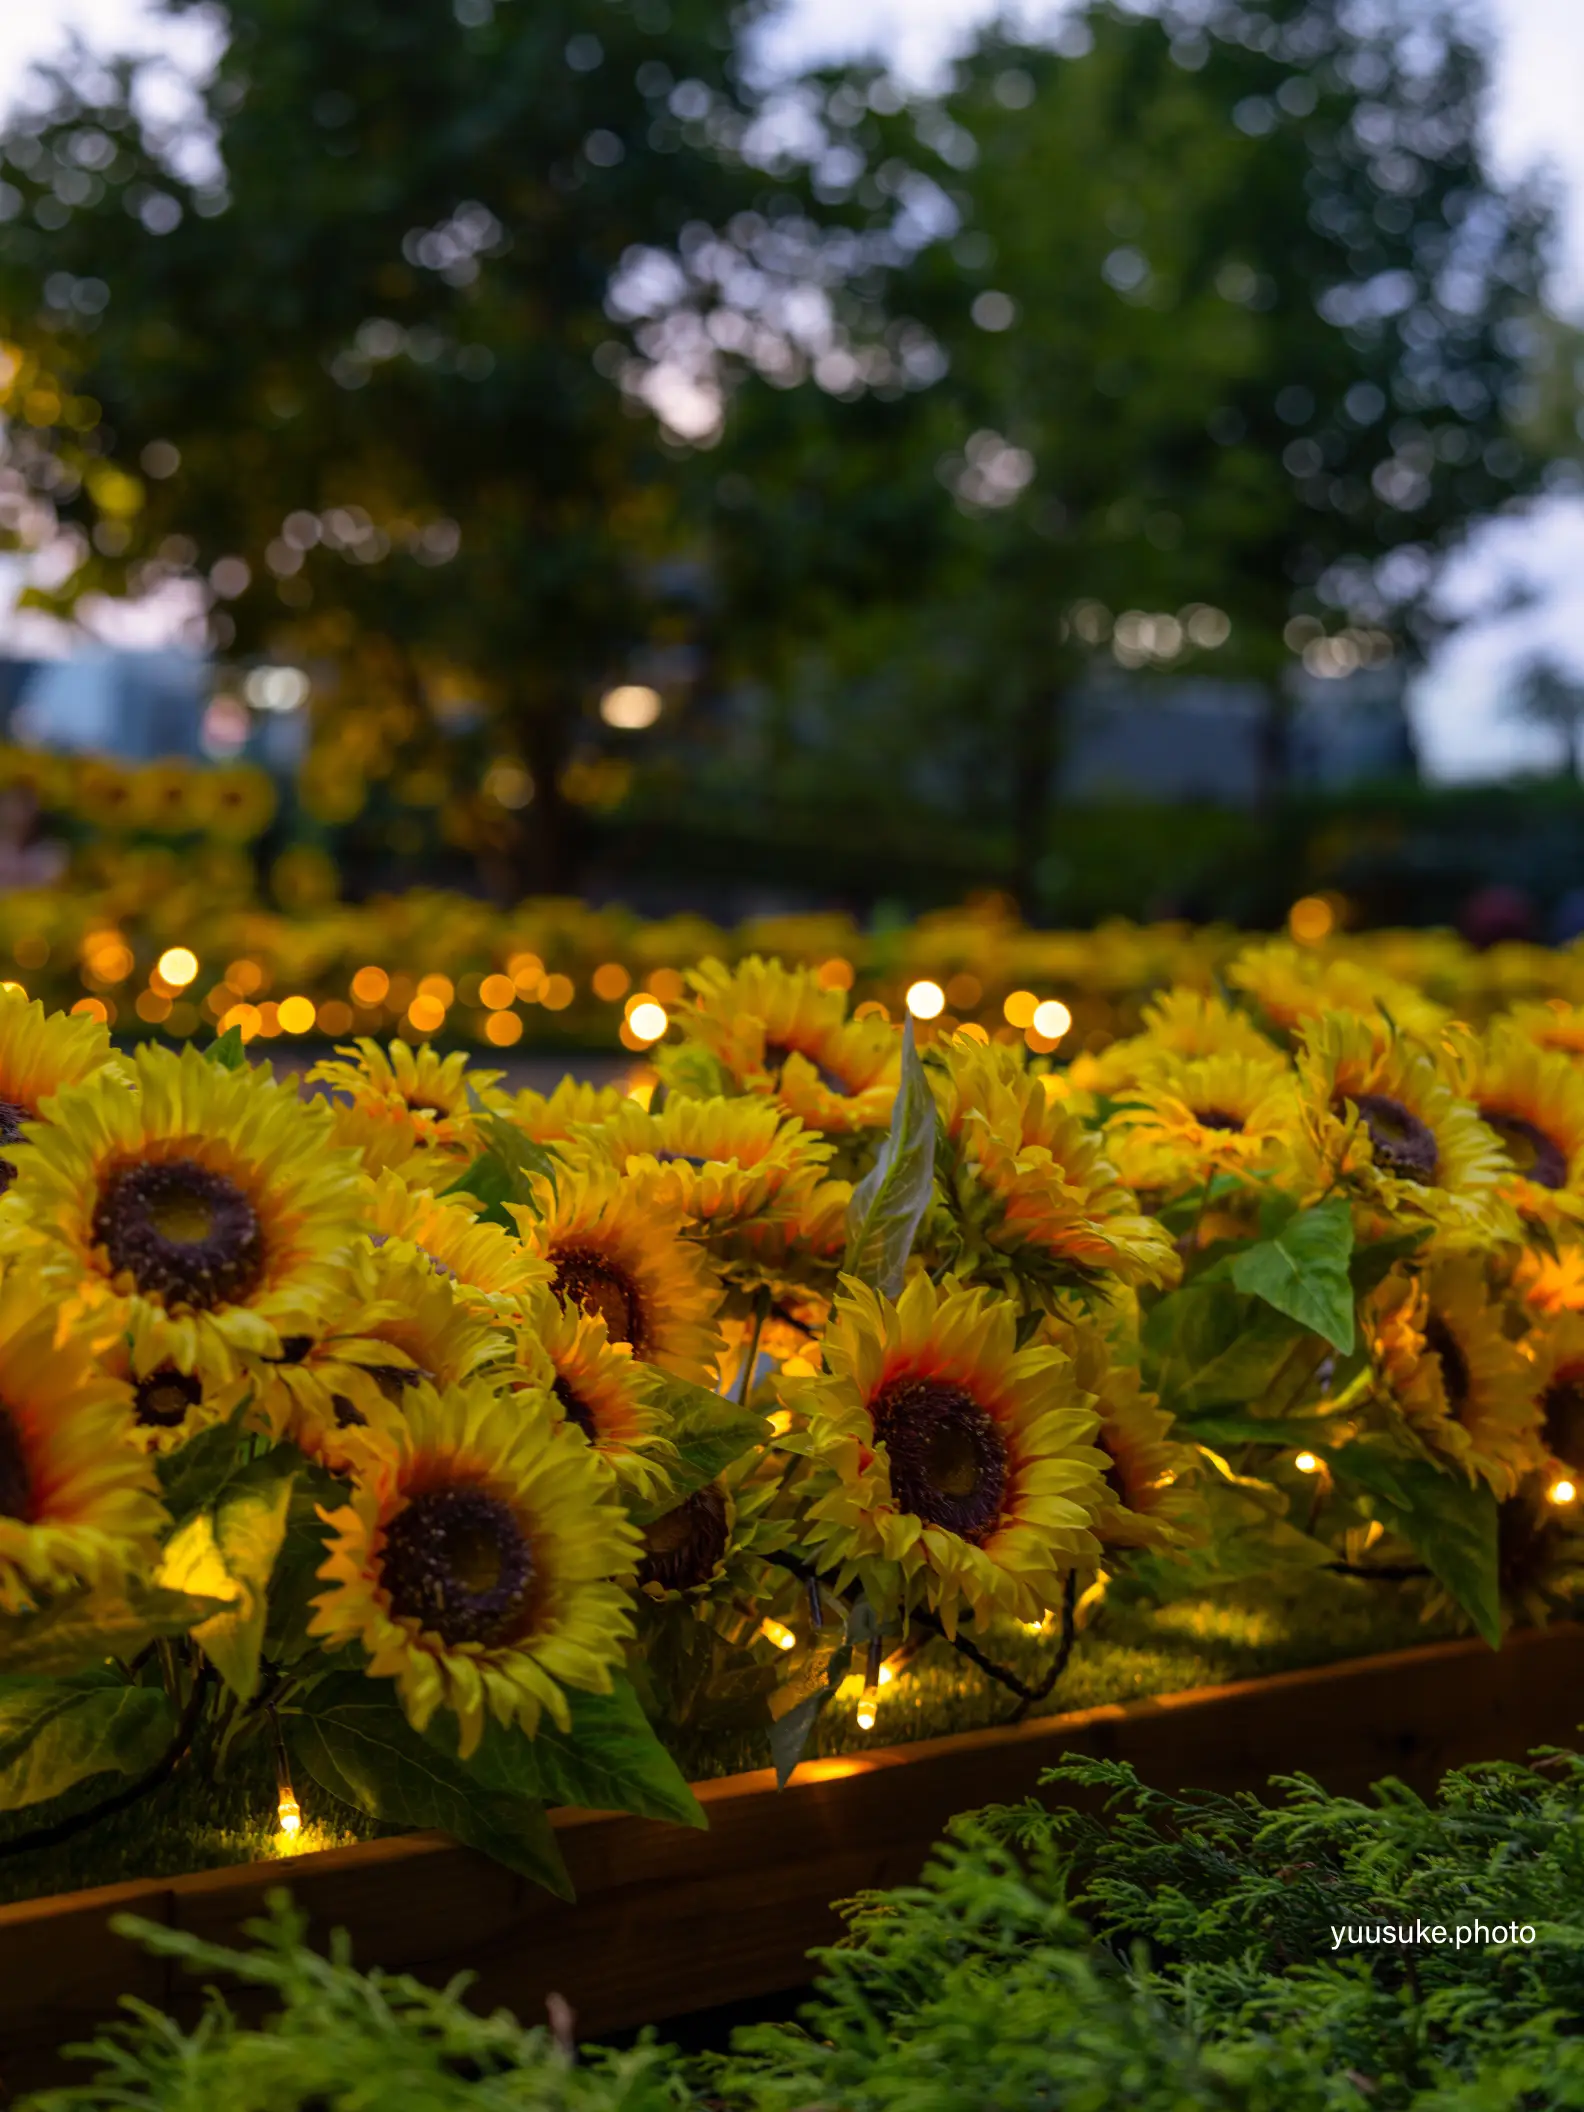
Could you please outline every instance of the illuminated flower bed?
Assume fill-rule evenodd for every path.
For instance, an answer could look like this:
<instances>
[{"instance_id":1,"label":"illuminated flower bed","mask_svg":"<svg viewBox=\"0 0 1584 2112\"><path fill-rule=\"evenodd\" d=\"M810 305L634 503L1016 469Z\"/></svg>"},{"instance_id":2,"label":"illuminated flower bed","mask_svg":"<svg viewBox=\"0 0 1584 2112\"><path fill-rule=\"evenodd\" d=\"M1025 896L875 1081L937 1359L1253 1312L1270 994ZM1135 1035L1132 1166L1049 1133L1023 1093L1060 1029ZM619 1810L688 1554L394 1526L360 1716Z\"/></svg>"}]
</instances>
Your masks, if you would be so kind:
<instances>
[{"instance_id":1,"label":"illuminated flower bed","mask_svg":"<svg viewBox=\"0 0 1584 2112\"><path fill-rule=\"evenodd\" d=\"M1522 1002L1477 1029L1381 965L1268 942L1236 952L1213 936L1180 941L1189 967L1226 953L1224 998L1186 981L1145 1005L1141 1030L1056 1063L1019 1033L856 1006L825 968L706 961L662 1008L642 1081L511 1092L461 1052L360 1040L316 1067L317 1099L249 1064L239 1021L204 1045L116 1053L102 1021L0 1000L0 1801L14 1816L0 1853L57 1848L187 1772L217 1785L268 1775L278 1824L438 1826L555 1889L565 1882L546 1806L580 1805L696 1824L700 1752L764 1749L784 1779L837 1722L846 1741L907 1724L909 1687L948 1666L1005 1714L1040 1707L1129 1608L1191 1604L1215 1586L1300 1597L1345 1589L1488 1640L1569 1600L1580 1578L1576 1483L1584 1473L1584 1011Z\"/></svg>"}]
</instances>

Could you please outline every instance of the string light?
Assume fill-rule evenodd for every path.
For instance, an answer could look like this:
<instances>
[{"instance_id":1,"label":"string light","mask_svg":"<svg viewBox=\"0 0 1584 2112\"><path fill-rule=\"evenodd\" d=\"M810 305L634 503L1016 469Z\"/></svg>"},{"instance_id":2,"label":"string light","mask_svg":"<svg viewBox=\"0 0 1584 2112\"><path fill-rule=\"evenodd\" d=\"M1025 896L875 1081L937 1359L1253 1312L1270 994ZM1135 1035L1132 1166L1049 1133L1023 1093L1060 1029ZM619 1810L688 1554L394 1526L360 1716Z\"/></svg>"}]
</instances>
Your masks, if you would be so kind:
<instances>
[{"instance_id":1,"label":"string light","mask_svg":"<svg viewBox=\"0 0 1584 2112\"><path fill-rule=\"evenodd\" d=\"M200 964L196 955L188 947L178 946L166 950L161 954L157 963L157 973L164 982L176 989L184 988L196 978Z\"/></svg>"},{"instance_id":2,"label":"string light","mask_svg":"<svg viewBox=\"0 0 1584 2112\"><path fill-rule=\"evenodd\" d=\"M1574 1501L1577 1494L1576 1485L1570 1480L1564 1478L1553 1483L1548 1491L1548 1499L1555 1505L1565 1505Z\"/></svg>"},{"instance_id":3,"label":"string light","mask_svg":"<svg viewBox=\"0 0 1584 2112\"><path fill-rule=\"evenodd\" d=\"M856 1710L856 1724L860 1731L867 1732L873 1729L877 1718L880 1686L882 1682L881 1643L878 1637L869 1644L864 1684Z\"/></svg>"},{"instance_id":4,"label":"string light","mask_svg":"<svg viewBox=\"0 0 1584 2112\"><path fill-rule=\"evenodd\" d=\"M906 994L907 1009L915 1018L926 1020L938 1017L945 1008L945 992L939 984L931 980L920 980L911 985Z\"/></svg>"},{"instance_id":5,"label":"string light","mask_svg":"<svg viewBox=\"0 0 1584 2112\"><path fill-rule=\"evenodd\" d=\"M300 1805L291 1785L287 1783L280 1788L278 1796L278 1820L280 1833L290 1838L300 1833L303 1821Z\"/></svg>"},{"instance_id":6,"label":"string light","mask_svg":"<svg viewBox=\"0 0 1584 2112\"><path fill-rule=\"evenodd\" d=\"M791 1651L796 1646L796 1635L788 1626L773 1618L767 1617L761 1622L760 1631L763 1636L778 1649L784 1651Z\"/></svg>"},{"instance_id":7,"label":"string light","mask_svg":"<svg viewBox=\"0 0 1584 2112\"><path fill-rule=\"evenodd\" d=\"M1307 1474L1318 1473L1321 1469L1321 1462L1315 1454L1307 1450L1297 1454L1293 1462L1298 1471Z\"/></svg>"}]
</instances>

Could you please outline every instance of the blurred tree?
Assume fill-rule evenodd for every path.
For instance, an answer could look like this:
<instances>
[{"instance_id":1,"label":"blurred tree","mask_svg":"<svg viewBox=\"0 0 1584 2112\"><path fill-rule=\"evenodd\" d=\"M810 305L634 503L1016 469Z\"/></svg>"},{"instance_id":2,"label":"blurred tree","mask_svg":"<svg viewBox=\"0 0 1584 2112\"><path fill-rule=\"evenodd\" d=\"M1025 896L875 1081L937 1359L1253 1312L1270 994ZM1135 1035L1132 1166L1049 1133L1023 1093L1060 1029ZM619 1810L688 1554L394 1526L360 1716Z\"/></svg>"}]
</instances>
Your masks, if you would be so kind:
<instances>
[{"instance_id":1,"label":"blurred tree","mask_svg":"<svg viewBox=\"0 0 1584 2112\"><path fill-rule=\"evenodd\" d=\"M986 32L940 99L900 109L890 82L867 73L824 80L816 177L826 197L880 207L924 145L937 155L957 232L907 259L875 291L949 361L947 377L920 398L882 404L850 356L816 372L837 403L740 390L717 489L725 601L757 666L778 664L812 778L870 784L1002 821L1014 886L1031 906L1059 907L1063 854L1046 841L1063 702L1079 683L1166 670L1258 679L1269 696L1267 778L1273 795L1285 780L1288 677L1299 659L1324 676L1424 647L1440 561L1473 521L1536 484L1540 462L1522 442L1548 216L1540 199L1496 184L1480 155L1484 57L1450 10L1290 0L1255 7L1212 1L1148 16L1106 3L1066 22L1053 49Z\"/></svg>"},{"instance_id":2,"label":"blurred tree","mask_svg":"<svg viewBox=\"0 0 1584 2112\"><path fill-rule=\"evenodd\" d=\"M337 670L342 700L304 774L309 810L347 831L369 816L368 854L449 833L494 857L510 883L567 890L578 878L577 807L610 800L626 765L598 755L600 694L635 672L667 694L696 667L701 575L680 512L679 433L707 440L719 410L664 313L679 243L696 257L719 225L780 226L780 254L756 267L743 299L765 363L789 357L776 303L818 263L823 231L797 211L798 162L767 141L768 172L745 157L756 105L742 87L729 0L435 0L393 8L372 0L229 0L224 51L190 121L163 131L140 119L140 68L78 61L0 140L0 321L22 350L0 523L28 540L62 529L58 608L86 595L188 583L216 646L242 660L271 653ZM457 793L441 746L484 720L502 729L509 751Z\"/></svg>"},{"instance_id":3,"label":"blurred tree","mask_svg":"<svg viewBox=\"0 0 1584 2112\"><path fill-rule=\"evenodd\" d=\"M1561 772L1584 784L1584 679L1548 655L1537 655L1524 666L1518 678L1511 712L1515 718L1555 733L1559 739Z\"/></svg>"}]
</instances>

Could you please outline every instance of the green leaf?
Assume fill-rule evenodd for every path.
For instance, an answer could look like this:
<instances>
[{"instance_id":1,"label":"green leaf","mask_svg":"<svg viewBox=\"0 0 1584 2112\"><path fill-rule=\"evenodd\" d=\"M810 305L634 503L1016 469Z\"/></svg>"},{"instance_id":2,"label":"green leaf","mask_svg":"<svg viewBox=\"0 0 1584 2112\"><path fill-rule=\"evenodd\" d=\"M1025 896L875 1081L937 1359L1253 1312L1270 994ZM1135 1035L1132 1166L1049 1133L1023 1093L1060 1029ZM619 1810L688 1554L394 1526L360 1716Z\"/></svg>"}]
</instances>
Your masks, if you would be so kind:
<instances>
[{"instance_id":1,"label":"green leaf","mask_svg":"<svg viewBox=\"0 0 1584 2112\"><path fill-rule=\"evenodd\" d=\"M1349 1271L1356 1296L1362 1297L1378 1286L1396 1263L1413 1255L1422 1247L1429 1236L1429 1226L1409 1232L1369 1242L1354 1249L1349 1266Z\"/></svg>"},{"instance_id":2,"label":"green leaf","mask_svg":"<svg viewBox=\"0 0 1584 2112\"><path fill-rule=\"evenodd\" d=\"M213 1510L200 1512L172 1536L157 1575L167 1587L234 1597L234 1606L193 1628L192 1635L240 1701L249 1701L256 1690L268 1607L268 1586L284 1539L298 1455L284 1445L239 1471L227 1482Z\"/></svg>"},{"instance_id":3,"label":"green leaf","mask_svg":"<svg viewBox=\"0 0 1584 2112\"><path fill-rule=\"evenodd\" d=\"M227 1601L129 1580L121 1587L101 1586L55 1598L35 1613L0 1614L0 1674L69 1674L100 1664L109 1657L133 1657L151 1640L186 1633L196 1624L228 1609Z\"/></svg>"},{"instance_id":4,"label":"green leaf","mask_svg":"<svg viewBox=\"0 0 1584 2112\"><path fill-rule=\"evenodd\" d=\"M933 1095L915 1047L911 1017L903 1034L901 1076L888 1134L871 1169L854 1190L848 1210L845 1270L892 1299L900 1295L912 1246L933 1191L937 1114Z\"/></svg>"},{"instance_id":5,"label":"green leaf","mask_svg":"<svg viewBox=\"0 0 1584 2112\"><path fill-rule=\"evenodd\" d=\"M326 1588L318 1573L324 1562L331 1532L319 1515L319 1510L334 1511L347 1501L347 1485L317 1465L305 1463L299 1468L291 1493L284 1536L270 1584L265 1649L271 1660L291 1662L308 1646L307 1628L314 1598Z\"/></svg>"},{"instance_id":6,"label":"green leaf","mask_svg":"<svg viewBox=\"0 0 1584 2112\"><path fill-rule=\"evenodd\" d=\"M534 1177L546 1178L554 1188L560 1158L553 1149L530 1138L506 1118L486 1108L470 1086L470 1104L487 1147L445 1194L470 1193L486 1206L480 1215L509 1229L516 1229L505 1207L510 1202L537 1209Z\"/></svg>"},{"instance_id":7,"label":"green leaf","mask_svg":"<svg viewBox=\"0 0 1584 2112\"><path fill-rule=\"evenodd\" d=\"M1291 1449L1323 1452L1336 1433L1333 1425L1323 1417L1267 1417L1213 1411L1208 1414L1181 1419L1176 1435L1216 1449L1247 1443L1265 1443Z\"/></svg>"},{"instance_id":8,"label":"green leaf","mask_svg":"<svg viewBox=\"0 0 1584 2112\"><path fill-rule=\"evenodd\" d=\"M571 1728L563 1733L546 1714L533 1738L490 1719L476 1754L457 1765L483 1789L586 1809L622 1811L704 1829L706 1817L675 1762L653 1732L630 1681L618 1676L608 1696L568 1690ZM428 1734L451 1758L455 1755L455 1718L437 1716Z\"/></svg>"},{"instance_id":9,"label":"green leaf","mask_svg":"<svg viewBox=\"0 0 1584 2112\"><path fill-rule=\"evenodd\" d=\"M770 1744L778 1788L785 1788L801 1759L820 1715L830 1699L834 1688L827 1686L808 1696L774 1722L770 1730Z\"/></svg>"},{"instance_id":10,"label":"green leaf","mask_svg":"<svg viewBox=\"0 0 1584 2112\"><path fill-rule=\"evenodd\" d=\"M1470 1617L1482 1638L1494 1649L1500 1646L1502 1630L1498 1564L1498 1508L1493 1492L1483 1483L1472 1485L1460 1475L1444 1471L1427 1460L1385 1455L1376 1447L1357 1443L1339 1448L1328 1459L1338 1480L1353 1479L1374 1497L1388 1527L1409 1542L1428 1567Z\"/></svg>"},{"instance_id":11,"label":"green leaf","mask_svg":"<svg viewBox=\"0 0 1584 2112\"><path fill-rule=\"evenodd\" d=\"M642 1524L674 1508L685 1498L712 1481L742 1454L769 1441L770 1426L763 1416L698 1384L656 1371L649 1398L662 1411L664 1432L676 1452L676 1461L669 1469L670 1489L649 1506L633 1505L633 1516Z\"/></svg>"},{"instance_id":12,"label":"green leaf","mask_svg":"<svg viewBox=\"0 0 1584 2112\"><path fill-rule=\"evenodd\" d=\"M1292 1217L1276 1235L1243 1251L1231 1262L1231 1279L1238 1290L1258 1297L1327 1341L1339 1353L1351 1353L1355 1337L1354 1292L1348 1269L1353 1247L1352 1209L1346 1197L1337 1196Z\"/></svg>"},{"instance_id":13,"label":"green leaf","mask_svg":"<svg viewBox=\"0 0 1584 2112\"><path fill-rule=\"evenodd\" d=\"M1188 1418L1209 1409L1261 1401L1278 1411L1308 1382L1324 1351L1311 1333L1261 1299L1239 1294L1226 1280L1206 1277L1158 1302L1147 1317L1142 1348L1151 1384L1174 1414Z\"/></svg>"},{"instance_id":14,"label":"green leaf","mask_svg":"<svg viewBox=\"0 0 1584 2112\"><path fill-rule=\"evenodd\" d=\"M288 1714L284 1723L291 1752L307 1774L330 1794L375 1818L409 1828L439 1828L568 1900L574 1895L543 1806L522 1796L495 1792L483 1786L408 1723L389 1683L354 1674L337 1674L314 1688L306 1712Z\"/></svg>"},{"instance_id":15,"label":"green leaf","mask_svg":"<svg viewBox=\"0 0 1584 2112\"><path fill-rule=\"evenodd\" d=\"M241 1424L241 1410L229 1420L202 1430L176 1450L157 1456L155 1464L164 1502L177 1526L214 1503L228 1480L243 1466L250 1437Z\"/></svg>"},{"instance_id":16,"label":"green leaf","mask_svg":"<svg viewBox=\"0 0 1584 2112\"><path fill-rule=\"evenodd\" d=\"M61 1679L24 1677L0 1679L0 1810L12 1810L59 1796L85 1778L108 1771L136 1775L156 1764L174 1734L175 1718L163 1688L131 1685L110 1673L92 1672Z\"/></svg>"},{"instance_id":17,"label":"green leaf","mask_svg":"<svg viewBox=\"0 0 1584 2112\"><path fill-rule=\"evenodd\" d=\"M245 1067L248 1061L245 1044L239 1027L232 1026L214 1040L205 1052L209 1061L225 1069L234 1070Z\"/></svg>"}]
</instances>

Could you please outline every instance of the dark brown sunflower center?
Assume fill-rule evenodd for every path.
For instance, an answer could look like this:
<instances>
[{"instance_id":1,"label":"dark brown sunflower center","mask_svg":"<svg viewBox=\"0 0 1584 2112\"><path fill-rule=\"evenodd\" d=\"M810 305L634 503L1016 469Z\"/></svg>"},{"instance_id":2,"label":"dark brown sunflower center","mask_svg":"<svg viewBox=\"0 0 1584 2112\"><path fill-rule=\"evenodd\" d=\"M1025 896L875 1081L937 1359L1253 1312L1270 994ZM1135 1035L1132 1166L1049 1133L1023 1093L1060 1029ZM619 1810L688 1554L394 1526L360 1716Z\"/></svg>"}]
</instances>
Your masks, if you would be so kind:
<instances>
[{"instance_id":1,"label":"dark brown sunflower center","mask_svg":"<svg viewBox=\"0 0 1584 2112\"><path fill-rule=\"evenodd\" d=\"M185 1374L167 1364L136 1383L134 1394L134 1412L136 1420L145 1427L174 1428L184 1422L190 1410L203 1400L203 1384L196 1374Z\"/></svg>"},{"instance_id":2,"label":"dark brown sunflower center","mask_svg":"<svg viewBox=\"0 0 1584 2112\"><path fill-rule=\"evenodd\" d=\"M814 1068L821 1083L831 1092L845 1096L851 1095L854 1089L850 1081L837 1074L821 1062L809 1051L767 1039L764 1044L763 1067L779 1082L789 1057L795 1054L800 1056Z\"/></svg>"},{"instance_id":3,"label":"dark brown sunflower center","mask_svg":"<svg viewBox=\"0 0 1584 2112\"><path fill-rule=\"evenodd\" d=\"M1375 1164L1386 1172L1420 1185L1434 1185L1439 1167L1439 1149L1434 1132L1398 1099L1388 1095L1365 1093L1350 1096L1371 1142Z\"/></svg>"},{"instance_id":4,"label":"dark brown sunflower center","mask_svg":"<svg viewBox=\"0 0 1584 2112\"><path fill-rule=\"evenodd\" d=\"M367 1418L346 1395L335 1391L330 1398L330 1404L338 1428L367 1426Z\"/></svg>"},{"instance_id":5,"label":"dark brown sunflower center","mask_svg":"<svg viewBox=\"0 0 1584 2112\"><path fill-rule=\"evenodd\" d=\"M553 1382L552 1391L562 1406L568 1420L577 1426L592 1443L598 1441L593 1411L564 1376L559 1376Z\"/></svg>"},{"instance_id":6,"label":"dark brown sunflower center","mask_svg":"<svg viewBox=\"0 0 1584 2112\"><path fill-rule=\"evenodd\" d=\"M1567 1177L1567 1155L1555 1139L1525 1118L1481 1108L1482 1119L1497 1135L1517 1171L1526 1178L1550 1190L1560 1190L1565 1186Z\"/></svg>"},{"instance_id":7,"label":"dark brown sunflower center","mask_svg":"<svg viewBox=\"0 0 1584 2112\"><path fill-rule=\"evenodd\" d=\"M1201 1128L1231 1133L1242 1133L1245 1125L1242 1117L1218 1108L1213 1107L1194 1111L1196 1121Z\"/></svg>"},{"instance_id":8,"label":"dark brown sunflower center","mask_svg":"<svg viewBox=\"0 0 1584 2112\"><path fill-rule=\"evenodd\" d=\"M554 1249L551 1257L555 1265L554 1292L565 1303L576 1301L587 1311L604 1320L611 1342L631 1344L636 1354L642 1356L645 1333L642 1297L635 1283L604 1254L588 1247L562 1246Z\"/></svg>"},{"instance_id":9,"label":"dark brown sunflower center","mask_svg":"<svg viewBox=\"0 0 1584 2112\"><path fill-rule=\"evenodd\" d=\"M420 1096L409 1096L406 1102L411 1112L432 1115L438 1118L445 1118L450 1111L434 1100Z\"/></svg>"},{"instance_id":10,"label":"dark brown sunflower center","mask_svg":"<svg viewBox=\"0 0 1584 2112\"><path fill-rule=\"evenodd\" d=\"M1543 1440L1549 1453L1577 1472L1584 1472L1584 1369L1575 1369L1557 1374L1542 1396Z\"/></svg>"},{"instance_id":11,"label":"dark brown sunflower center","mask_svg":"<svg viewBox=\"0 0 1584 2112\"><path fill-rule=\"evenodd\" d=\"M707 1583L726 1552L729 1536L725 1498L718 1487L710 1483L644 1529L645 1553L637 1574L639 1584L654 1584L668 1590L685 1591Z\"/></svg>"},{"instance_id":12,"label":"dark brown sunflower center","mask_svg":"<svg viewBox=\"0 0 1584 2112\"><path fill-rule=\"evenodd\" d=\"M23 1439L10 1412L0 1406L0 1516L24 1522L32 1515L31 1479Z\"/></svg>"},{"instance_id":13,"label":"dark brown sunflower center","mask_svg":"<svg viewBox=\"0 0 1584 2112\"><path fill-rule=\"evenodd\" d=\"M22 1141L25 1133L24 1125L35 1117L32 1110L18 1103L0 1100L0 1145L11 1145ZM15 1179L17 1170L14 1163L0 1157L0 1193L4 1193Z\"/></svg>"},{"instance_id":14,"label":"dark brown sunflower center","mask_svg":"<svg viewBox=\"0 0 1584 2112\"><path fill-rule=\"evenodd\" d=\"M372 1365L363 1367L367 1374L376 1384L384 1398L393 1405L400 1406L407 1391L425 1381L434 1382L434 1374L424 1368L393 1365Z\"/></svg>"},{"instance_id":15,"label":"dark brown sunflower center","mask_svg":"<svg viewBox=\"0 0 1584 2112\"><path fill-rule=\"evenodd\" d=\"M450 1647L468 1643L495 1646L511 1642L525 1628L535 1571L528 1539L510 1506L481 1488L457 1486L428 1491L411 1499L386 1528L379 1572L394 1615L416 1620Z\"/></svg>"},{"instance_id":16,"label":"dark brown sunflower center","mask_svg":"<svg viewBox=\"0 0 1584 2112\"><path fill-rule=\"evenodd\" d=\"M970 1541L981 1542L998 1524L1008 1476L1007 1447L993 1419L962 1387L935 1379L903 1378L889 1384L871 1405L876 1440L888 1449L892 1497L900 1508Z\"/></svg>"},{"instance_id":17,"label":"dark brown sunflower center","mask_svg":"<svg viewBox=\"0 0 1584 2112\"><path fill-rule=\"evenodd\" d=\"M1445 1320L1438 1314L1430 1314L1424 1332L1426 1346L1439 1362L1445 1395L1454 1415L1461 1415L1471 1397L1471 1372L1466 1354Z\"/></svg>"},{"instance_id":18,"label":"dark brown sunflower center","mask_svg":"<svg viewBox=\"0 0 1584 2112\"><path fill-rule=\"evenodd\" d=\"M1120 1463L1102 1431L1096 1441L1106 1456L1106 1464L1102 1474L1107 1489L1113 1500L1124 1509L1130 1507L1127 1490Z\"/></svg>"},{"instance_id":19,"label":"dark brown sunflower center","mask_svg":"<svg viewBox=\"0 0 1584 2112\"><path fill-rule=\"evenodd\" d=\"M191 1159L131 1164L108 1178L94 1215L94 1236L105 1249L115 1274L128 1273L141 1294L201 1310L245 1301L261 1280L264 1268L264 1238L251 1202L231 1180Z\"/></svg>"}]
</instances>

